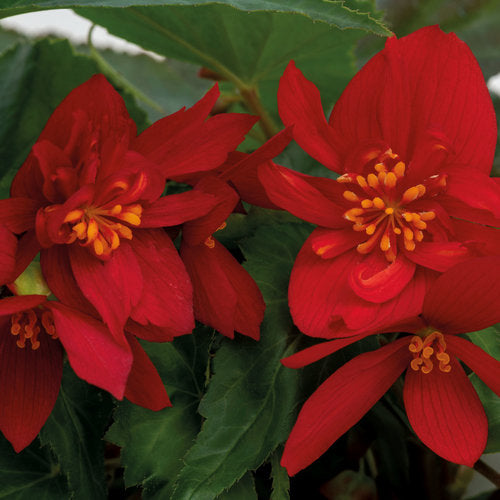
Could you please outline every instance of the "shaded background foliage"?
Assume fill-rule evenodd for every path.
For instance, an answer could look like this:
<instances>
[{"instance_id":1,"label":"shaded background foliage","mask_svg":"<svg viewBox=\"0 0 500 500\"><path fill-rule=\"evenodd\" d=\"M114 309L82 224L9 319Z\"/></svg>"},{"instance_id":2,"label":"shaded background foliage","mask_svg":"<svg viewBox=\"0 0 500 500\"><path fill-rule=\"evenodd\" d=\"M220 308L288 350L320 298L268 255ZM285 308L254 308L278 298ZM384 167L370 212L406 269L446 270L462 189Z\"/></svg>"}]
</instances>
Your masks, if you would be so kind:
<instances>
[{"instance_id":1,"label":"shaded background foliage","mask_svg":"<svg viewBox=\"0 0 500 500\"><path fill-rule=\"evenodd\" d=\"M0 498L69 498L220 499L356 498L359 493L381 498L461 498L471 472L443 461L417 443L401 408L401 387L396 384L391 392L313 465L290 480L279 463L282 447L302 402L335 369L359 353L377 347L377 339L368 339L300 372L283 368L279 359L313 343L294 328L288 313L286 286L294 258L312 228L287 214L249 207L248 215L234 214L217 237L237 254L260 287L267 305L260 343L238 335L232 342L200 324L193 333L168 344L144 344L165 383L174 406L156 413L113 398L79 380L66 365L58 403L36 442L17 455L0 435ZM473 50L487 79L500 70L500 0L380 0L375 6L371 1L288 0L73 0L3 0L0 17L66 6L119 36L166 57L166 61L99 50L48 37L34 41L4 30L0 32L0 196L6 197L11 180L55 107L69 91L97 72L103 72L122 95L139 130L164 115L195 103L212 83L196 76L202 66L223 76L220 110L245 111L262 115L264 126L256 126L243 146L248 150L259 145L269 134L281 128L276 103L277 81L291 58L319 88L327 113L359 66L381 48L392 31L400 37L424 25L439 23L445 31L455 31ZM491 421L487 452L500 452L500 401L471 375ZM308 174L327 175L327 171L292 144L279 159L283 164ZM494 327L469 338L498 359L500 329ZM493 173L500 176L500 151L497 147ZM500 99L494 95L495 110L500 114Z\"/></svg>"}]
</instances>

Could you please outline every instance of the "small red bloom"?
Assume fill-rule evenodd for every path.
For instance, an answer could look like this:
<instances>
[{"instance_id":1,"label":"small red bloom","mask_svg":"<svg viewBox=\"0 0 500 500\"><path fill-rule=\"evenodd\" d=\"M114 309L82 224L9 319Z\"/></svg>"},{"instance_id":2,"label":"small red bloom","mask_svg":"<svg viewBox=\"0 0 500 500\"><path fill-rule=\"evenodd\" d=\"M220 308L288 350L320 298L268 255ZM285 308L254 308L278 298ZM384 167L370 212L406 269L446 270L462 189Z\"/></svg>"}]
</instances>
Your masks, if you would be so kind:
<instances>
[{"instance_id":1,"label":"small red bloom","mask_svg":"<svg viewBox=\"0 0 500 500\"><path fill-rule=\"evenodd\" d=\"M293 475L314 461L367 412L405 370L404 403L410 423L421 441L439 455L452 462L472 466L483 452L487 441L488 423L479 398L457 358L469 366L496 394L500 395L500 363L475 345L456 334L483 329L500 321L500 261L495 257L482 257L460 263L444 273L433 283L425 298L422 315L399 327L402 331L413 332L414 336L401 338L377 350L357 356L331 375L305 403L285 447L282 464ZM337 339L317 345L284 359L283 365L293 368L304 366L362 338L365 334L343 339ZM395 326L387 326L379 331L397 331Z\"/></svg>"},{"instance_id":2,"label":"small red bloom","mask_svg":"<svg viewBox=\"0 0 500 500\"><path fill-rule=\"evenodd\" d=\"M257 166L279 154L291 140L290 131L286 129L275 136L251 154L233 153L227 161L211 172L199 172L181 180L192 183L196 182L194 189L214 196L217 200L217 205L206 215L183 224L183 235L180 254L193 283L195 318L205 324L212 326L227 337L233 338L235 330L258 341L260 334L260 325L263 319L265 306L262 296L255 282L249 274L226 248L213 237L214 233L226 227L226 220L232 212L238 208L243 211L239 198L261 205L275 207L267 198L264 189L257 178Z\"/></svg>"},{"instance_id":3,"label":"small red bloom","mask_svg":"<svg viewBox=\"0 0 500 500\"><path fill-rule=\"evenodd\" d=\"M304 244L296 260L290 280L289 299L291 312L297 326L308 335L328 338L343 336L414 316L420 312L425 292L438 275L460 261L476 256L500 253L499 231L490 226L500 227L500 191L498 183L489 177L496 140L496 122L491 100L479 67L468 47L453 34L446 35L437 27L427 27L401 39L389 38L384 50L371 59L350 83L336 104L328 122L324 117L318 90L291 62L282 77L278 95L279 110L284 124L293 126L294 138L303 149L330 169L340 174L337 180L310 177L276 165L260 166L259 176L272 202L298 216L319 226Z\"/></svg>"}]
</instances>

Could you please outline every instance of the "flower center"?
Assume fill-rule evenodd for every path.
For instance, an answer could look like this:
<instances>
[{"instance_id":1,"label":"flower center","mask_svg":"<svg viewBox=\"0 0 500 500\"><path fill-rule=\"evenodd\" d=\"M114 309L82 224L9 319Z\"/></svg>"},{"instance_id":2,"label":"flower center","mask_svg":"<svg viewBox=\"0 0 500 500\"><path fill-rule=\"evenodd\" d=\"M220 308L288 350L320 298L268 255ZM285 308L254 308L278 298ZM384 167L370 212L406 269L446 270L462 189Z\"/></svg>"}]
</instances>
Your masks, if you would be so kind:
<instances>
[{"instance_id":1,"label":"flower center","mask_svg":"<svg viewBox=\"0 0 500 500\"><path fill-rule=\"evenodd\" d=\"M18 312L11 316L11 334L17 337L16 345L20 348L25 348L27 339L30 340L32 350L37 350L40 346L39 335L42 329L53 339L58 339L55 328L51 311L43 311L39 317L33 309L29 309L29 310Z\"/></svg>"},{"instance_id":2,"label":"flower center","mask_svg":"<svg viewBox=\"0 0 500 500\"><path fill-rule=\"evenodd\" d=\"M423 182L427 185L419 184L403 188L406 166L390 149L380 156L374 166L374 172L365 176L349 173L340 176L337 181L344 184L353 184L351 190L344 191L343 195L346 200L357 205L344 213L344 218L354 223L353 230L359 232L364 231L368 238L357 246L357 251L362 254L367 254L378 246L390 263L396 259L398 246L398 239L402 240L405 250L414 251L417 242L424 240L424 232L427 228L427 223L436 217L434 210L424 211L417 209L412 209L409 205L428 194L432 194L446 183L445 176L435 176Z\"/></svg>"},{"instance_id":3,"label":"flower center","mask_svg":"<svg viewBox=\"0 0 500 500\"><path fill-rule=\"evenodd\" d=\"M410 364L411 368L416 371L420 370L425 374L432 372L434 364L437 360L439 368L443 372L448 373L451 371L450 358L446 351L446 343L443 336L440 332L434 331L426 336L423 340L418 336L413 336L409 345L409 349L413 354L413 359ZM436 358L433 364L432 357Z\"/></svg>"},{"instance_id":4,"label":"flower center","mask_svg":"<svg viewBox=\"0 0 500 500\"><path fill-rule=\"evenodd\" d=\"M120 238L132 240L132 231L129 226L139 226L141 222L142 208L141 204L134 204L123 206L118 203L108 208L100 207L89 207L70 211L65 217L64 222L72 224L72 233L68 243L72 243L78 239L83 246L89 246L98 257L107 256L120 245Z\"/></svg>"}]
</instances>

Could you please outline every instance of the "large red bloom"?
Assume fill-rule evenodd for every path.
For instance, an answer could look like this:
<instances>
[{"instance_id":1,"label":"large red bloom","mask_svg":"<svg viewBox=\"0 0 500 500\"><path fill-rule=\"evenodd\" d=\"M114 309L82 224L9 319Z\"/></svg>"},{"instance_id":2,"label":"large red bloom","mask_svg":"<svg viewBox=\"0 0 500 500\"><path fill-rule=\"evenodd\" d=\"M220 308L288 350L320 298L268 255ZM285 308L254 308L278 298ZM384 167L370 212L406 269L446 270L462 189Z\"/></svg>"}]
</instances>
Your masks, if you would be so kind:
<instances>
[{"instance_id":1,"label":"large red bloom","mask_svg":"<svg viewBox=\"0 0 500 500\"><path fill-rule=\"evenodd\" d=\"M294 138L305 151L341 176L336 180L309 177L275 165L261 166L259 175L271 200L277 205L318 226L301 249L292 272L289 291L290 310L297 326L309 335L327 338L347 335L413 316L420 312L425 292L438 275L460 261L476 256L500 253L500 231L489 226L500 227L500 187L489 176L496 140L496 122L491 100L479 67L468 47L453 34L445 34L437 27L427 27L401 39L389 38L384 50L371 59L350 83L336 104L328 122L324 117L318 90L291 62L282 77L278 95L279 110L284 124L293 126Z\"/></svg>"},{"instance_id":2,"label":"large red bloom","mask_svg":"<svg viewBox=\"0 0 500 500\"><path fill-rule=\"evenodd\" d=\"M500 395L500 363L475 345L456 334L483 329L500 321L500 260L496 257L482 257L460 263L441 275L433 284L425 297L422 315L405 325L399 325L403 331L415 333L412 337L405 336L377 350L357 356L331 375L305 403L285 447L282 462L291 476L313 462L365 414L405 370L404 403L411 426L423 443L445 459L457 463L472 466L482 453L487 442L488 422L479 398L457 358L469 366L496 394ZM296 368L309 364L354 342L365 335L333 340L312 347L283 360L286 366ZM395 331L390 326L380 331Z\"/></svg>"},{"instance_id":3,"label":"large red bloom","mask_svg":"<svg viewBox=\"0 0 500 500\"><path fill-rule=\"evenodd\" d=\"M165 186L165 172L180 174L202 169L209 169L222 162L243 139L244 135L255 122L255 118L247 115L231 115L206 119L218 95L216 86L191 109L180 111L155 124L138 136L121 98L103 76L97 75L71 92L54 112L12 184L11 198L0 202L0 221L17 234L24 233L19 242L19 259L27 263L41 249L42 270L50 288L66 296L74 293L66 288L76 285L109 327L119 345L125 341L123 329L127 321L134 331L144 332L144 327L152 328L156 340L169 340L173 336L190 332L194 325L192 306L192 287L183 263L163 227L177 225L207 213L217 202L213 196L197 190L160 198ZM150 332L138 336L151 337Z\"/></svg>"}]
</instances>

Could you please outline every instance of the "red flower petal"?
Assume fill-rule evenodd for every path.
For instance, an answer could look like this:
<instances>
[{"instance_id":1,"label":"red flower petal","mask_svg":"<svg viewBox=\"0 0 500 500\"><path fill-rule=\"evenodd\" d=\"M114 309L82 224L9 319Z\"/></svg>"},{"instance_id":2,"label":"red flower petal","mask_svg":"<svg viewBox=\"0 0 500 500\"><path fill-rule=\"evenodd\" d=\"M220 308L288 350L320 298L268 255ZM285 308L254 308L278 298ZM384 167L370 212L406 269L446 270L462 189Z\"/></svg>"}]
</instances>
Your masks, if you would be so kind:
<instances>
[{"instance_id":1,"label":"red flower petal","mask_svg":"<svg viewBox=\"0 0 500 500\"><path fill-rule=\"evenodd\" d=\"M500 218L500 186L485 173L466 167L454 167L450 171L447 182L446 194L461 201L470 207L487 211L496 218Z\"/></svg>"},{"instance_id":2,"label":"red flower petal","mask_svg":"<svg viewBox=\"0 0 500 500\"><path fill-rule=\"evenodd\" d=\"M458 263L463 261L471 257L469 249L459 242L419 242L413 251L404 251L407 258L417 264L442 273Z\"/></svg>"},{"instance_id":3,"label":"red flower petal","mask_svg":"<svg viewBox=\"0 0 500 500\"><path fill-rule=\"evenodd\" d=\"M132 365L132 355L130 348L124 337L123 342L118 343L104 324L89 316L51 300L45 306L52 311L57 334L64 347L71 365L76 374L84 380L108 391L118 399L122 399L125 391L126 382Z\"/></svg>"},{"instance_id":4,"label":"red flower petal","mask_svg":"<svg viewBox=\"0 0 500 500\"><path fill-rule=\"evenodd\" d=\"M474 251L482 255L500 255L500 231L495 227L484 226L462 220L455 219L453 222L454 231L457 238L469 248ZM498 225L500 228L500 219Z\"/></svg>"},{"instance_id":5,"label":"red flower petal","mask_svg":"<svg viewBox=\"0 0 500 500\"><path fill-rule=\"evenodd\" d=\"M155 367L137 340L132 336L128 334L127 338L130 344L133 355L133 364L127 382L125 396L128 400L135 404L154 411L158 411L168 406L172 406L163 383Z\"/></svg>"},{"instance_id":6,"label":"red flower petal","mask_svg":"<svg viewBox=\"0 0 500 500\"><path fill-rule=\"evenodd\" d=\"M0 321L0 396L2 403L0 407L0 429L18 453L32 442L49 416L57 399L62 375L62 365L63 357L60 342L53 340L44 334L40 341L40 347L36 350L32 350L29 344L23 349L17 347L15 337L9 332L10 322L2 317Z\"/></svg>"},{"instance_id":7,"label":"red flower petal","mask_svg":"<svg viewBox=\"0 0 500 500\"><path fill-rule=\"evenodd\" d=\"M311 156L327 167L335 171L339 171L340 163L335 146L335 137L334 132L326 121L318 89L313 83L306 79L300 70L296 68L294 61L290 61L280 81L278 93L278 104L280 116L283 122L287 126L293 125L293 133L295 141Z\"/></svg>"},{"instance_id":8,"label":"red flower petal","mask_svg":"<svg viewBox=\"0 0 500 500\"><path fill-rule=\"evenodd\" d=\"M123 242L112 254L111 258L104 262L98 259L85 248L76 244L69 246L69 254L72 271L78 285L84 295L94 306L117 339L121 340L123 333L123 327L133 308L138 304L143 288L143 277L136 256L127 242ZM138 229L135 233L141 233Z\"/></svg>"},{"instance_id":9,"label":"red flower petal","mask_svg":"<svg viewBox=\"0 0 500 500\"><path fill-rule=\"evenodd\" d=\"M196 129L201 126L208 116L220 94L217 83L197 103L187 110L184 108L157 121L141 133L133 142L133 149L141 153L154 162L161 163L164 159L163 149L166 143L173 139L178 134L185 133L188 128Z\"/></svg>"},{"instance_id":10,"label":"red flower petal","mask_svg":"<svg viewBox=\"0 0 500 500\"><path fill-rule=\"evenodd\" d=\"M449 461L471 467L478 460L486 445L488 429L488 422L483 408L478 396L460 364L453 357L450 362L451 368L450 373L444 373L436 367L428 374L408 369L406 376L404 390L404 401L407 414L411 425L422 442L440 456Z\"/></svg>"},{"instance_id":11,"label":"red flower petal","mask_svg":"<svg viewBox=\"0 0 500 500\"><path fill-rule=\"evenodd\" d=\"M330 259L336 257L344 252L353 248L366 239L366 235L354 231L350 228L336 230L317 228L314 232L314 237L311 238L311 243L313 251L320 257L323 259Z\"/></svg>"},{"instance_id":12,"label":"red flower petal","mask_svg":"<svg viewBox=\"0 0 500 500\"><path fill-rule=\"evenodd\" d=\"M346 252L333 259L325 260L314 253L311 246L315 236L319 230L315 230L305 242L296 259L291 274L288 294L290 309L294 322L300 330L310 336L326 338L331 338L330 326L335 319L334 312L337 305L344 297L347 286L347 278L351 268L360 260L361 256L356 251Z\"/></svg>"},{"instance_id":13,"label":"red flower petal","mask_svg":"<svg viewBox=\"0 0 500 500\"><path fill-rule=\"evenodd\" d=\"M368 301L376 303L383 303L393 298L402 292L414 275L416 265L402 255L398 255L394 262L388 263L384 256L379 253L372 252L351 269L349 276L349 284L352 290L360 297Z\"/></svg>"},{"instance_id":14,"label":"red flower petal","mask_svg":"<svg viewBox=\"0 0 500 500\"><path fill-rule=\"evenodd\" d=\"M16 253L18 244L17 239L10 231L0 224L0 285L12 281L16 263Z\"/></svg>"},{"instance_id":15,"label":"red flower petal","mask_svg":"<svg viewBox=\"0 0 500 500\"><path fill-rule=\"evenodd\" d=\"M165 342L172 341L174 337L179 335L179 332L173 331L167 327L159 327L149 323L145 326L138 323L130 319L129 319L125 327L126 332L128 332L142 339L152 342Z\"/></svg>"},{"instance_id":16,"label":"red flower petal","mask_svg":"<svg viewBox=\"0 0 500 500\"><path fill-rule=\"evenodd\" d=\"M235 330L258 341L260 334L260 325L263 319L265 306L260 292L256 284L249 274L221 243L215 242L215 247L209 248L204 244L193 247L183 244L181 248L181 256L191 277L194 290L194 303L195 317L203 323L211 326L227 337L233 338Z\"/></svg>"},{"instance_id":17,"label":"red flower petal","mask_svg":"<svg viewBox=\"0 0 500 500\"><path fill-rule=\"evenodd\" d=\"M197 245L203 242L216 231L232 212L239 200L238 194L225 182L212 175L205 175L196 185L194 190L209 194L215 197L216 204L209 213L186 223L183 228L183 239L190 245Z\"/></svg>"},{"instance_id":18,"label":"red flower petal","mask_svg":"<svg viewBox=\"0 0 500 500\"><path fill-rule=\"evenodd\" d=\"M342 217L345 210L324 196L318 189L314 187L302 176L284 167L269 162L260 166L258 174L260 180L272 202L300 218L318 225L333 228L345 228L348 222Z\"/></svg>"},{"instance_id":19,"label":"red flower petal","mask_svg":"<svg viewBox=\"0 0 500 500\"><path fill-rule=\"evenodd\" d=\"M8 198L10 199L0 200L0 223L16 234L20 234L35 227L35 219L39 204L36 200L25 198Z\"/></svg>"},{"instance_id":20,"label":"red flower petal","mask_svg":"<svg viewBox=\"0 0 500 500\"><path fill-rule=\"evenodd\" d=\"M421 311L425 295L435 277L435 273L418 267L413 278L397 296L383 303L373 303L362 299L353 292L345 291L334 312L342 317L348 329L352 330L356 333L385 329L394 324L406 321L418 315ZM332 336L339 337L332 327ZM339 335L345 336L342 328Z\"/></svg>"},{"instance_id":21,"label":"red flower petal","mask_svg":"<svg viewBox=\"0 0 500 500\"><path fill-rule=\"evenodd\" d=\"M500 259L496 257L483 257L469 260L456 265L437 279L432 286L426 296L423 306L423 315L427 322L447 333L464 333L483 329L493 324L500 322ZM487 289L487 296L484 295Z\"/></svg>"},{"instance_id":22,"label":"red flower petal","mask_svg":"<svg viewBox=\"0 0 500 500\"><path fill-rule=\"evenodd\" d=\"M478 346L458 336L446 335L445 338L447 345L447 350L462 360L468 366L487 384L490 389L500 396L500 362L488 354Z\"/></svg>"},{"instance_id":23,"label":"red flower petal","mask_svg":"<svg viewBox=\"0 0 500 500\"><path fill-rule=\"evenodd\" d=\"M417 145L424 140L428 130L438 130L447 137L455 155L461 162L487 174L490 170L496 142L496 132L495 117L490 97L478 64L468 47L453 34L445 34L436 26L421 29L399 40L391 38L387 41L385 49L372 58L352 80L336 104L330 120L332 127L342 138L341 156L346 156L362 142L384 139L396 153L406 161L410 161Z\"/></svg>"},{"instance_id":24,"label":"red flower petal","mask_svg":"<svg viewBox=\"0 0 500 500\"><path fill-rule=\"evenodd\" d=\"M406 367L409 362L408 338L403 338L375 351L362 354L345 364L325 381L320 386L305 403L301 410L296 423L286 443L281 465L287 468L289 475L293 475L309 465L325 452L334 442L361 419L364 415L390 387Z\"/></svg>"},{"instance_id":25,"label":"red flower petal","mask_svg":"<svg viewBox=\"0 0 500 500\"><path fill-rule=\"evenodd\" d=\"M363 334L352 336L348 338L338 339L324 342L305 349L283 359L280 361L283 365L289 368L298 369L315 362L341 349L366 337L370 333L363 333Z\"/></svg>"},{"instance_id":26,"label":"red flower petal","mask_svg":"<svg viewBox=\"0 0 500 500\"><path fill-rule=\"evenodd\" d=\"M215 206L217 202L216 198L209 194L196 190L191 190L183 193L168 195L161 198L156 201L150 206L145 208L141 216L141 228L150 228L172 226L178 225L183 223L203 216Z\"/></svg>"},{"instance_id":27,"label":"red flower petal","mask_svg":"<svg viewBox=\"0 0 500 500\"><path fill-rule=\"evenodd\" d=\"M17 312L19 312L36 307L47 301L47 297L44 295L24 295L22 296L5 297L0 300L0 316L9 316Z\"/></svg>"},{"instance_id":28,"label":"red flower petal","mask_svg":"<svg viewBox=\"0 0 500 500\"><path fill-rule=\"evenodd\" d=\"M167 328L175 335L179 335L191 332L194 327L194 322L192 304L192 287L186 270L169 236L161 229L146 230L136 231L130 243L137 259L144 282L144 286L139 300L131 312L131 318L144 326L148 323Z\"/></svg>"}]
</instances>

